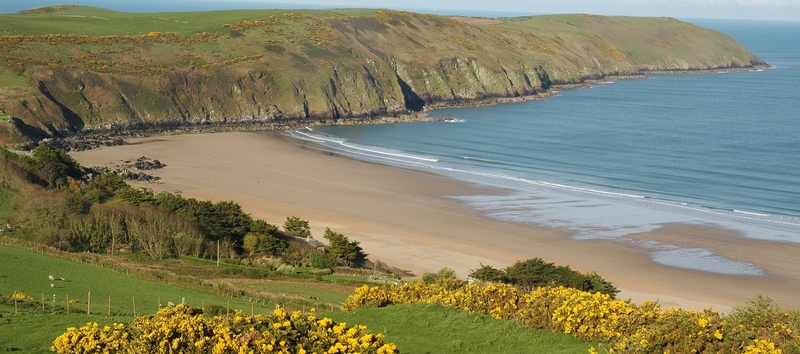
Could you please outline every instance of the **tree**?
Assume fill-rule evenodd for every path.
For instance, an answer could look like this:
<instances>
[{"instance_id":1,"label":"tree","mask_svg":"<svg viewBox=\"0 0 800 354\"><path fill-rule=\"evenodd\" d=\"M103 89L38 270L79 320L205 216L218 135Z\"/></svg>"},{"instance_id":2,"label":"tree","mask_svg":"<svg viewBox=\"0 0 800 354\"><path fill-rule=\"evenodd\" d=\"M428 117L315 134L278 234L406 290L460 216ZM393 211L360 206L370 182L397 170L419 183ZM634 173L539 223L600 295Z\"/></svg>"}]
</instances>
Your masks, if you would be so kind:
<instances>
[{"instance_id":1,"label":"tree","mask_svg":"<svg viewBox=\"0 0 800 354\"><path fill-rule=\"evenodd\" d=\"M264 220L258 219L253 221L250 227L250 231L255 233L267 235L275 235L279 230L278 226L265 222Z\"/></svg>"},{"instance_id":2,"label":"tree","mask_svg":"<svg viewBox=\"0 0 800 354\"><path fill-rule=\"evenodd\" d=\"M122 189L131 188L124 180L122 177L115 173L107 171L96 177L88 184L88 188L83 195L88 199L100 203L104 202L116 194L115 192Z\"/></svg>"},{"instance_id":3,"label":"tree","mask_svg":"<svg viewBox=\"0 0 800 354\"><path fill-rule=\"evenodd\" d=\"M301 219L295 216L287 217L287 218L284 224L284 229L287 234L298 237L310 238L311 234L309 222Z\"/></svg>"},{"instance_id":4,"label":"tree","mask_svg":"<svg viewBox=\"0 0 800 354\"><path fill-rule=\"evenodd\" d=\"M83 176L83 172L79 164L62 149L54 150L44 146L39 146L33 150L32 155L33 159L41 177L48 183L48 188L55 189L62 188L67 186L67 176L79 181Z\"/></svg>"},{"instance_id":5,"label":"tree","mask_svg":"<svg viewBox=\"0 0 800 354\"><path fill-rule=\"evenodd\" d=\"M266 234L261 234L254 232L248 232L243 239L243 248L251 254L251 255L256 252L267 252L278 255L284 252L288 247L287 243L283 240L272 235Z\"/></svg>"},{"instance_id":6,"label":"tree","mask_svg":"<svg viewBox=\"0 0 800 354\"><path fill-rule=\"evenodd\" d=\"M215 204L210 201L197 201L195 198L185 199L185 204L181 201L175 198L165 196L158 199L168 202L167 210L176 210L177 214L196 223L197 225L210 240L215 241L226 238L235 244L240 242L245 235L250 229L251 224L253 223L252 218L241 210L241 206L236 203L231 201L221 202Z\"/></svg>"},{"instance_id":7,"label":"tree","mask_svg":"<svg viewBox=\"0 0 800 354\"><path fill-rule=\"evenodd\" d=\"M583 276L589 281L590 288L586 290L593 292L597 292L610 295L613 299L619 291L618 289L595 272L590 272L592 273L587 273Z\"/></svg>"},{"instance_id":8,"label":"tree","mask_svg":"<svg viewBox=\"0 0 800 354\"><path fill-rule=\"evenodd\" d=\"M350 241L347 237L340 233L334 232L330 228L326 228L323 238L329 240L330 246L329 254L335 258L345 262L349 267L355 262L362 262L367 256L359 245L359 241Z\"/></svg>"},{"instance_id":9,"label":"tree","mask_svg":"<svg viewBox=\"0 0 800 354\"><path fill-rule=\"evenodd\" d=\"M258 238L259 235L251 232L244 236L242 244L242 248L246 251L251 255L257 250L259 241Z\"/></svg>"},{"instance_id":10,"label":"tree","mask_svg":"<svg viewBox=\"0 0 800 354\"><path fill-rule=\"evenodd\" d=\"M267 234L261 234L259 237L258 249L262 251L268 252L277 255L281 255L288 249L288 245L286 241L273 235Z\"/></svg>"}]
</instances>

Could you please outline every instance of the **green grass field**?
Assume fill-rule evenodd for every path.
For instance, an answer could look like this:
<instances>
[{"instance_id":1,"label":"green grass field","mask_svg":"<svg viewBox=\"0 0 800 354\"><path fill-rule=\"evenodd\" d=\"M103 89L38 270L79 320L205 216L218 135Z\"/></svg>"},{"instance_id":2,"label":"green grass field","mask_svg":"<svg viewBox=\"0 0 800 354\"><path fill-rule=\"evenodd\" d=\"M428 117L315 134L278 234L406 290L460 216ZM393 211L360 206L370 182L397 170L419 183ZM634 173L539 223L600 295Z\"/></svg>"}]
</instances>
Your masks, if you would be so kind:
<instances>
[{"instance_id":1,"label":"green grass field","mask_svg":"<svg viewBox=\"0 0 800 354\"><path fill-rule=\"evenodd\" d=\"M76 314L67 315L63 314L50 314L39 311L29 311L18 314L13 314L14 306L0 305L0 344L0 352L29 353L52 353L49 349L54 339L70 327L80 327L89 322L97 322L103 324L110 324L114 322L129 322L134 318L130 316L116 316Z\"/></svg>"},{"instance_id":2,"label":"green grass field","mask_svg":"<svg viewBox=\"0 0 800 354\"><path fill-rule=\"evenodd\" d=\"M490 316L477 314L435 304L416 304L414 305L395 305L383 308L366 309L347 312L339 312L324 314L337 321L352 324L364 324L374 332L385 333L387 341L395 343L403 354L433 353L587 353L589 348L594 344L580 341L566 334L528 328L514 322L495 319Z\"/></svg>"},{"instance_id":3,"label":"green grass field","mask_svg":"<svg viewBox=\"0 0 800 354\"><path fill-rule=\"evenodd\" d=\"M232 282L239 287L247 289L254 292L263 291L289 297L292 296L302 297L333 306L340 306L347 298L352 293L356 286L346 286L331 284L326 282L310 281L281 281L270 280L266 281L250 281Z\"/></svg>"},{"instance_id":4,"label":"green grass field","mask_svg":"<svg viewBox=\"0 0 800 354\"><path fill-rule=\"evenodd\" d=\"M202 292L136 278L94 265L58 258L0 244L0 295L11 295L16 292L22 292L38 301L42 295L51 303L54 295L58 305L63 306L67 295L72 300L77 300L70 306L73 312L87 311L89 293L91 293L93 312L107 313L109 295L112 300L112 312L129 315L133 315L133 301L135 297L137 315L157 312L159 300L164 307L168 302L179 303L183 301L192 306L215 305L227 307L229 301L232 309L250 310L250 303ZM256 306L257 310L262 312L271 310L274 305ZM57 280L49 280L50 274Z\"/></svg>"},{"instance_id":5,"label":"green grass field","mask_svg":"<svg viewBox=\"0 0 800 354\"><path fill-rule=\"evenodd\" d=\"M236 309L249 313L250 303L152 281L135 278L109 269L47 255L7 245L0 245L0 294L8 296L20 291L34 299L18 303L20 309L16 312L12 301L0 305L0 351L10 351L22 353L47 353L53 340L69 327L80 327L91 321L106 325L116 322L130 322L133 318L132 297L136 298L137 315L154 313L158 308L158 300L164 305L169 301L178 303L184 300L191 306L214 305ZM380 309L369 309L350 312L322 312L319 316L353 324L363 324L376 333L386 333L388 341L397 343L402 353L585 353L591 344L578 341L568 335L530 329L517 324L438 305L399 305ZM325 303L341 303L346 297L347 286L309 280L247 280L238 281L241 288L279 293L287 297L315 297ZM71 315L65 313L66 295L77 302L70 304ZM274 305L254 307L256 312L265 313L273 309ZM86 314L89 291L92 295L91 315ZM107 316L109 295L112 301L112 316ZM44 294L45 306L42 311L41 299ZM51 274L57 279L49 280Z\"/></svg>"}]
</instances>

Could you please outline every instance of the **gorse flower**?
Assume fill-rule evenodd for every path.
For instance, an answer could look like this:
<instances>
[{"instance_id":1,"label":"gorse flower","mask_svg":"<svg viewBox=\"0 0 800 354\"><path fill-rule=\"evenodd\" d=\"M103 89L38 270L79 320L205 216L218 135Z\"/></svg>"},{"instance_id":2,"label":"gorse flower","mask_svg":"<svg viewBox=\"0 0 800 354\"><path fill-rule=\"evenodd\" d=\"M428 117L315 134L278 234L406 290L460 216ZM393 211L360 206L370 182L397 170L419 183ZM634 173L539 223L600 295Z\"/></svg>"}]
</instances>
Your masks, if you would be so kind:
<instances>
[{"instance_id":1,"label":"gorse flower","mask_svg":"<svg viewBox=\"0 0 800 354\"><path fill-rule=\"evenodd\" d=\"M502 284L481 285L477 284L458 285L447 280L431 284L420 282L391 287L361 286L342 306L343 310L384 306L392 304L436 303L461 309L490 315L498 319L514 319L534 328L555 330L569 334L579 339L604 343L601 347L608 353L739 353L781 353L773 341L764 338L753 341L754 336L749 337L745 343L727 337L725 333L731 329L718 312L713 310L696 311L681 309L662 310L657 302L646 302L638 306L628 301L617 300L606 294L592 293L565 287L540 287L530 293L522 292L510 285ZM789 325L771 322L764 330L787 342L792 341L800 343L800 339L791 335L792 331ZM735 330L742 332L748 330L743 324ZM593 347L590 352L598 352Z\"/></svg>"},{"instance_id":2,"label":"gorse flower","mask_svg":"<svg viewBox=\"0 0 800 354\"><path fill-rule=\"evenodd\" d=\"M317 319L313 314L305 315L299 311L291 313L279 308L267 316L248 316L238 311L230 316L204 317L201 310L181 304L162 309L156 315L138 317L127 327L121 323L101 328L97 323L90 323L80 328L70 328L55 340L51 350L58 353L217 353L375 353L388 354L397 353L396 345L383 343L383 335L370 333L365 326L348 327L343 323L336 323L329 318Z\"/></svg>"}]
</instances>

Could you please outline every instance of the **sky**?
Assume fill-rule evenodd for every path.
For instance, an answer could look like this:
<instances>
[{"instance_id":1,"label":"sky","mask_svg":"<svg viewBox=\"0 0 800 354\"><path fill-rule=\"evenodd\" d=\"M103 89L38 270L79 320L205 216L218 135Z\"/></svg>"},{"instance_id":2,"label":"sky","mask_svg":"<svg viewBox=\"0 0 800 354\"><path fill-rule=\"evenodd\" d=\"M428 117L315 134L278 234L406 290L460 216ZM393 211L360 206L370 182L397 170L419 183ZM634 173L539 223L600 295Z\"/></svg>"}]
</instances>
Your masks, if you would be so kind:
<instances>
[{"instance_id":1,"label":"sky","mask_svg":"<svg viewBox=\"0 0 800 354\"><path fill-rule=\"evenodd\" d=\"M727 19L778 20L800 21L800 0L557 0L456 0L300 0L296 1L282 0L273 1L263 0L24 0L0 0L0 13L11 13L32 7L68 3L102 7L120 11L142 12L199 11L224 9L303 8L324 8L359 7L401 9L449 15L458 14L489 17L557 13L587 13L605 15L649 16L661 17Z\"/></svg>"}]
</instances>

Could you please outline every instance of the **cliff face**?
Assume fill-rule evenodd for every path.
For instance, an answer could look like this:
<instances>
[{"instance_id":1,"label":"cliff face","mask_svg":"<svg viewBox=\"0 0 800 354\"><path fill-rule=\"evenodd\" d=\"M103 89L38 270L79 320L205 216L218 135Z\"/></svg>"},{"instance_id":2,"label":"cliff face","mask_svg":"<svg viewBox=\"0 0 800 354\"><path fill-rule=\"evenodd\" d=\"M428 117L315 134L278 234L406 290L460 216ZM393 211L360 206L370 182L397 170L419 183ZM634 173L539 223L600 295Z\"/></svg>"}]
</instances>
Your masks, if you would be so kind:
<instances>
[{"instance_id":1,"label":"cliff face","mask_svg":"<svg viewBox=\"0 0 800 354\"><path fill-rule=\"evenodd\" d=\"M91 34L46 33L38 27L28 29L29 34L1 37L0 109L13 117L12 123L0 123L0 136L7 142L71 134L79 131L133 129L151 126L263 123L394 115L433 105L467 103L485 99L535 95L547 91L551 85L577 83L613 75L638 75L650 71L701 70L760 66L765 64L728 36L672 19L609 18L585 15L548 16L476 23L400 11L339 11L284 13L279 12L203 13L204 28L178 26L181 32L156 32L134 35L126 26L142 29L134 14L102 12L108 22ZM17 21L32 16L56 29L65 19L93 14L100 9L74 8L65 16L42 15L9 15L5 26L25 27ZM199 14L160 14L177 17L174 22L192 24ZM209 23L210 18L224 23Z\"/></svg>"}]
</instances>

